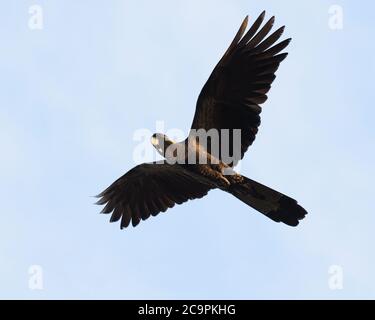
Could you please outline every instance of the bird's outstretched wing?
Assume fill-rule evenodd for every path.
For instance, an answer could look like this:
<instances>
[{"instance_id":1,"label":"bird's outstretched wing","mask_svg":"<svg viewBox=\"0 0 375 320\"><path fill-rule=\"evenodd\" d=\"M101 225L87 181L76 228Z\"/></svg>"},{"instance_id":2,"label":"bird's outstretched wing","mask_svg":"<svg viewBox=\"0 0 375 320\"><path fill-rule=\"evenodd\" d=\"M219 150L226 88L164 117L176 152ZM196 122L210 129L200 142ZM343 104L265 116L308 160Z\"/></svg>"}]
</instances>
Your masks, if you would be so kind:
<instances>
[{"instance_id":1,"label":"bird's outstretched wing","mask_svg":"<svg viewBox=\"0 0 375 320\"><path fill-rule=\"evenodd\" d=\"M274 16L260 29L265 16L264 11L257 19L244 36L247 26L248 16L243 22L233 41L213 71L203 88L199 96L191 129L203 129L207 130L214 129L233 129L241 129L241 150L233 150L233 140L231 135L229 141L229 156L240 154L240 159L236 159L229 165L235 165L242 157L254 140L260 124L261 105L267 100L267 94L275 78L275 74L280 64L286 58L287 53L279 53L289 45L291 38L275 44L284 32L284 26L278 29L268 37L267 36L273 27L274 21ZM210 144L208 140L208 151L211 152Z\"/></svg>"},{"instance_id":2,"label":"bird's outstretched wing","mask_svg":"<svg viewBox=\"0 0 375 320\"><path fill-rule=\"evenodd\" d=\"M201 198L207 194L212 187L194 177L193 174L178 165L171 165L163 161L158 162L146 163L136 166L121 177L105 190L96 197L102 198L96 203L105 206L102 212L107 214L112 213L110 221L114 222L121 219L121 228L127 228L131 221L133 226L138 225L141 220L145 220L151 216L155 216L161 212L165 212L168 208L172 208L176 203L181 204L189 200Z\"/></svg>"}]
</instances>

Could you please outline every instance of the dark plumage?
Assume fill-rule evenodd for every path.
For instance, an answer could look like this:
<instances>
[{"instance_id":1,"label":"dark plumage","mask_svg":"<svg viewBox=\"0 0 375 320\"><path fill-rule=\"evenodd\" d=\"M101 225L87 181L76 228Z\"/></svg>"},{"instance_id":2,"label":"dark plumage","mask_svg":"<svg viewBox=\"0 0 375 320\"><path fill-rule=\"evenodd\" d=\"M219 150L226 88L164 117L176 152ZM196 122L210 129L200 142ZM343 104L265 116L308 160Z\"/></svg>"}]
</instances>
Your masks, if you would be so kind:
<instances>
[{"instance_id":1,"label":"dark plumage","mask_svg":"<svg viewBox=\"0 0 375 320\"><path fill-rule=\"evenodd\" d=\"M244 154L255 139L260 123L261 104L265 102L280 63L286 58L287 53L279 53L289 45L291 38L277 43L284 30L283 26L268 36L274 24L274 16L261 28L265 15L264 11L245 34L248 18L247 16L243 22L233 41L213 71L199 95L190 134L186 140L176 144L164 135L156 134L152 137L152 143L158 151L169 160L168 148L184 148L183 163L170 164L164 161L138 165L117 180L99 195L100 199L97 203L105 206L102 213L112 213L110 222L121 220L121 228L127 228L131 222L135 227L139 222L184 202L190 200L204 197L211 189L218 188L229 193L276 222L281 222L294 227L308 214L295 200L261 184L234 172L231 168L243 158ZM213 152L214 146L213 141L208 140L206 147L201 145L195 135L195 131L200 129L209 130L228 130L232 138L235 130L241 129L240 150L236 150L233 138L228 140L229 154L239 156L228 162L222 156L222 141L219 135L219 152ZM191 154L203 154L208 163L188 164L186 161ZM233 174L227 175L225 170Z\"/></svg>"}]
</instances>

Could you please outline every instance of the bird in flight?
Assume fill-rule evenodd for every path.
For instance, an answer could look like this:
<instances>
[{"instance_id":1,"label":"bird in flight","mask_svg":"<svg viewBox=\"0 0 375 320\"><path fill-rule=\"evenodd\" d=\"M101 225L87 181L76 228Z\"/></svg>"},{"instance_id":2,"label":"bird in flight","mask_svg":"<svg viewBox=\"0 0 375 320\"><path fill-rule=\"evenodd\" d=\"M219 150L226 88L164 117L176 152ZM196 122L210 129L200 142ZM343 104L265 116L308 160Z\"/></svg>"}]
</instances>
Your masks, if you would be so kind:
<instances>
[{"instance_id":1,"label":"bird in flight","mask_svg":"<svg viewBox=\"0 0 375 320\"><path fill-rule=\"evenodd\" d=\"M235 172L233 168L242 158L255 139L260 123L261 105L265 102L280 63L287 57L287 53L281 53L292 40L288 39L278 42L284 30L283 26L269 35L275 20L273 16L262 26L265 16L263 11L246 33L248 17L245 18L229 47L214 69L199 95L190 132L185 141L175 143L165 135L157 133L150 138L152 144L165 160L156 162L140 164L129 171L97 196L101 199L96 204L105 205L101 213L111 214L110 222L120 221L121 230L131 225L137 226L140 222L167 210L177 204L181 204L187 201L204 197L210 190L219 189L231 194L246 204L274 221L283 223L290 226L297 226L307 213L294 199ZM208 133L206 140L202 139L201 132ZM225 150L231 157L223 155Z\"/></svg>"}]
</instances>

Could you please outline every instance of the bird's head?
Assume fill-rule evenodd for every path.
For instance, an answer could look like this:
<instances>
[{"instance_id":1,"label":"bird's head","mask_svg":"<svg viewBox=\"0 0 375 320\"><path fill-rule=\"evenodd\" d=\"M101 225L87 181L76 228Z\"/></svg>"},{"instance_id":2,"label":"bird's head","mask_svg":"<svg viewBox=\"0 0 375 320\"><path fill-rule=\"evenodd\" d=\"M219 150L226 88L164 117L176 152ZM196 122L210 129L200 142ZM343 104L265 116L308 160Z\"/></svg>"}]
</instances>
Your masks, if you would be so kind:
<instances>
[{"instance_id":1,"label":"bird's head","mask_svg":"<svg viewBox=\"0 0 375 320\"><path fill-rule=\"evenodd\" d=\"M164 134L156 133L154 134L153 134L151 138L151 142L152 144L159 153L160 154L163 156L165 156L165 152L169 146L173 144L174 142L165 135Z\"/></svg>"}]
</instances>

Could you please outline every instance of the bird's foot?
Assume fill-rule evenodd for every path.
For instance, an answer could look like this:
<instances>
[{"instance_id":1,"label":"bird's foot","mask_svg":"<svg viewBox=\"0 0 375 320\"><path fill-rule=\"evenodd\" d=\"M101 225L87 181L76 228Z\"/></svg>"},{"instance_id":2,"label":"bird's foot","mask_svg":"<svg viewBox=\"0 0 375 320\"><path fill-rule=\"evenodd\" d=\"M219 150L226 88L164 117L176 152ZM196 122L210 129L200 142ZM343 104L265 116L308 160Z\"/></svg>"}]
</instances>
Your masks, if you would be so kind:
<instances>
[{"instance_id":1,"label":"bird's foot","mask_svg":"<svg viewBox=\"0 0 375 320\"><path fill-rule=\"evenodd\" d=\"M220 187L228 188L231 184L229 180L225 176L220 173L216 171L212 171L212 175L213 175L216 181L219 186Z\"/></svg>"},{"instance_id":2,"label":"bird's foot","mask_svg":"<svg viewBox=\"0 0 375 320\"><path fill-rule=\"evenodd\" d=\"M236 173L237 174L231 175L226 176L227 180L229 180L229 181L231 185L235 184L239 184L243 183L244 179L241 175Z\"/></svg>"}]
</instances>

